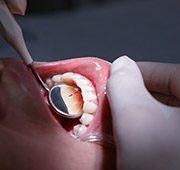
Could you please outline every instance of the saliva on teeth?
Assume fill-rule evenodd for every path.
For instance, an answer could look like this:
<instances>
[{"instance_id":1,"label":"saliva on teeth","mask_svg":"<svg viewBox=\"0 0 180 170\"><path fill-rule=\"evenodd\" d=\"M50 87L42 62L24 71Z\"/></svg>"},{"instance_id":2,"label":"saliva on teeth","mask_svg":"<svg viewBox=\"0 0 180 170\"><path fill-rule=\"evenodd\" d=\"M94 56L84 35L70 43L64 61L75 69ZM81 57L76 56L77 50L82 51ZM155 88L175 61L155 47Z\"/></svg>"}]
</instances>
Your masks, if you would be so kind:
<instances>
[{"instance_id":1,"label":"saliva on teeth","mask_svg":"<svg viewBox=\"0 0 180 170\"><path fill-rule=\"evenodd\" d=\"M92 115L96 112L97 108L97 96L95 90L90 80L89 80L85 77L79 74L70 72L67 72L67 73L55 75L50 78L46 79L46 83L50 89L51 88L55 85L62 83L65 83L71 85L75 85L79 88L74 87L74 89L68 89L64 90L63 95L65 96L64 99L66 103L68 108L69 114L76 114L81 115L80 120L79 118L80 124L75 125L73 128L73 134L77 137L79 137L85 133L86 133L88 127L94 119L94 115ZM81 89L78 92L77 89Z\"/></svg>"}]
</instances>

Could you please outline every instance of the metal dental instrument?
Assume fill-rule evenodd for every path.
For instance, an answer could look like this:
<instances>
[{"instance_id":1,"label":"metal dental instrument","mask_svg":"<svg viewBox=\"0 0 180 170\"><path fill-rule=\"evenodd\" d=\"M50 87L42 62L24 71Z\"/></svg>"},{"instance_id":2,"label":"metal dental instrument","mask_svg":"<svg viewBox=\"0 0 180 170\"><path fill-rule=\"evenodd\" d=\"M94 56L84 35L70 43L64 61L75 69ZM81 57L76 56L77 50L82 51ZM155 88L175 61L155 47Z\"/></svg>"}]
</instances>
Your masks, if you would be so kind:
<instances>
[{"instance_id":1,"label":"metal dental instrument","mask_svg":"<svg viewBox=\"0 0 180 170\"><path fill-rule=\"evenodd\" d=\"M43 81L37 72L34 66L34 62L26 46L23 36L22 31L20 27L4 2L3 0L1 3L0 1L0 32L4 38L17 52L23 60L26 65L31 69L36 78L44 89L45 89L48 94L48 99L50 104L56 113L64 117L72 119L80 117L80 115L74 115L70 114L61 94L61 92L62 88L71 87L73 86L71 86L66 84L62 84L56 85L50 89L48 87Z\"/></svg>"}]
</instances>

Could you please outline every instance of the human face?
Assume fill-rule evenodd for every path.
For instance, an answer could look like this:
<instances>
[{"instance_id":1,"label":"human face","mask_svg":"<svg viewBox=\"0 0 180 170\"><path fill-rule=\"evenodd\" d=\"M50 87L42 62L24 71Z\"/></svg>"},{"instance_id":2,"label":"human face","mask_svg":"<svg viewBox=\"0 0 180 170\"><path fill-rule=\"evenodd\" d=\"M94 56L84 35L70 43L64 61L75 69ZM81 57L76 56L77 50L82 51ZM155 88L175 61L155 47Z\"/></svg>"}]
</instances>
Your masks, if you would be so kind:
<instances>
[{"instance_id":1,"label":"human face","mask_svg":"<svg viewBox=\"0 0 180 170\"><path fill-rule=\"evenodd\" d=\"M43 169L59 169L63 170L64 169L85 169L89 170L94 169L115 169L115 148L95 143L90 143L75 139L69 134L68 130L74 122L62 119L56 115L49 107L43 90L39 85L30 71L28 71L26 66L19 61L8 59L0 61L0 134L1 138L0 143L0 169L32 169L36 170ZM93 122L88 128L86 134L98 134L102 136L105 134L112 135L111 120L109 107L104 88L106 84L109 72L109 63L96 58L82 58L80 59L75 59L49 63L42 63L36 64L36 68L43 80L52 76L53 75L68 72L75 72L85 76L92 81L98 95L98 108Z\"/></svg>"}]
</instances>

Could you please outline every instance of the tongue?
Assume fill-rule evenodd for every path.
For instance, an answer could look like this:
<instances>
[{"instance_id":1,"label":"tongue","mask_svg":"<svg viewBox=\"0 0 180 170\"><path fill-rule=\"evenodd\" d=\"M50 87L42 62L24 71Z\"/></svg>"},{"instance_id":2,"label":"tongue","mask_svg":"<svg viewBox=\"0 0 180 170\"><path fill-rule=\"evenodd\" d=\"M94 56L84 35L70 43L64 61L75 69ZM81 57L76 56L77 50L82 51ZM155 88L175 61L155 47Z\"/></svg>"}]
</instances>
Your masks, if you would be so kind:
<instances>
[{"instance_id":1,"label":"tongue","mask_svg":"<svg viewBox=\"0 0 180 170\"><path fill-rule=\"evenodd\" d=\"M62 74L66 72L74 72L82 75L88 78L93 84L96 90L97 95L98 99L98 108L95 114L95 118L93 122L89 125L87 132L86 131L85 136L92 135L99 135L104 136L103 137L108 135L112 136L112 128L110 111L108 102L106 94L106 85L109 74L110 63L107 62L98 58L88 57L86 58L82 58L72 59L61 61L56 62L46 63L37 64L36 67L40 75L44 80L47 78L51 77L56 74ZM66 126L66 129L77 123L78 122L67 121L69 122L65 122ZM61 123L62 125L63 123L64 119Z\"/></svg>"}]
</instances>

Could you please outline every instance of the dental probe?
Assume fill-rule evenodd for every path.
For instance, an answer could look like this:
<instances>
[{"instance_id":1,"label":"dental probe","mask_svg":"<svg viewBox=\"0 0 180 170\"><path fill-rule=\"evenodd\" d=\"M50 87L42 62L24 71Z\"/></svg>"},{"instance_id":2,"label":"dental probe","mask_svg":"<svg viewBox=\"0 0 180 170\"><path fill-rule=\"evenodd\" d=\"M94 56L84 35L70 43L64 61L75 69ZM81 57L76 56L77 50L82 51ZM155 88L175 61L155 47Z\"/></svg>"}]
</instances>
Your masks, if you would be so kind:
<instances>
[{"instance_id":1,"label":"dental probe","mask_svg":"<svg viewBox=\"0 0 180 170\"><path fill-rule=\"evenodd\" d=\"M44 89L45 89L48 94L48 99L51 106L57 114L62 116L68 118L72 119L80 117L82 115L73 115L69 113L68 108L61 94L61 91L65 88L73 88L75 87L65 84L60 84L53 86L50 90L48 87L43 81L37 72L34 66L34 62L26 46L23 36L22 31L20 27L16 21L13 15L12 15L4 1L0 1L0 32L4 38L16 51L20 56L24 62L32 71L36 78Z\"/></svg>"}]
</instances>

